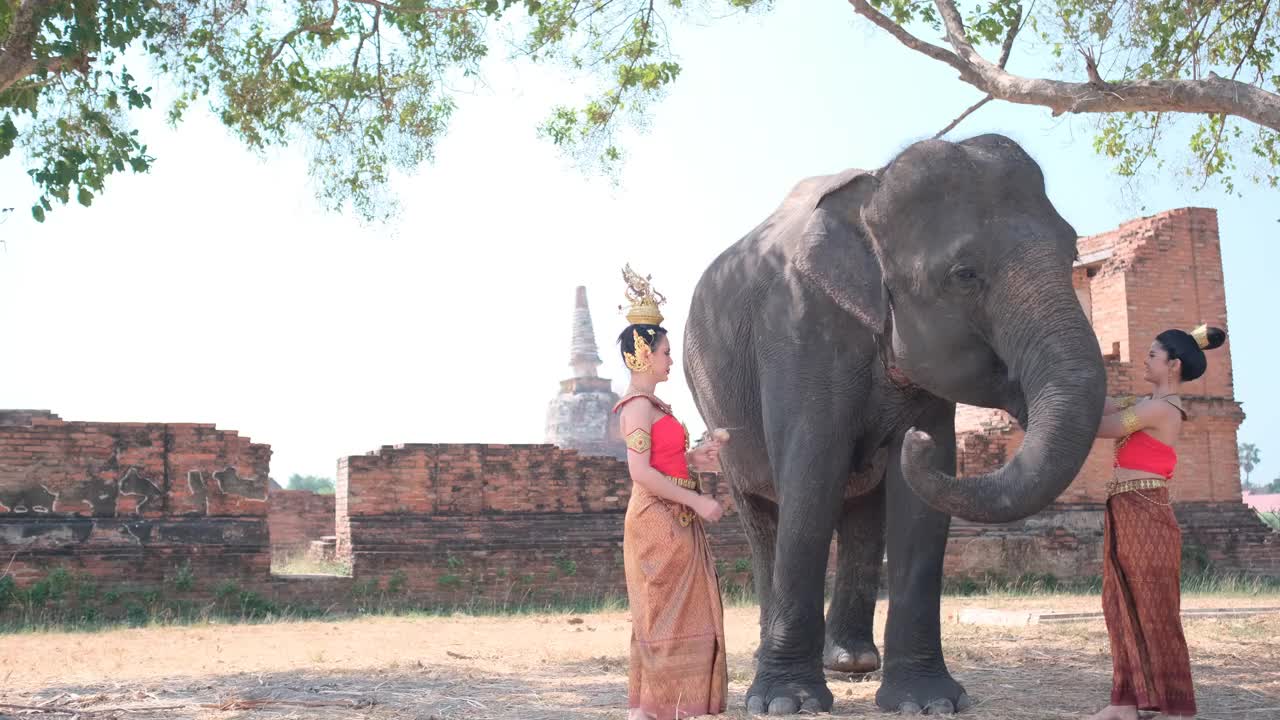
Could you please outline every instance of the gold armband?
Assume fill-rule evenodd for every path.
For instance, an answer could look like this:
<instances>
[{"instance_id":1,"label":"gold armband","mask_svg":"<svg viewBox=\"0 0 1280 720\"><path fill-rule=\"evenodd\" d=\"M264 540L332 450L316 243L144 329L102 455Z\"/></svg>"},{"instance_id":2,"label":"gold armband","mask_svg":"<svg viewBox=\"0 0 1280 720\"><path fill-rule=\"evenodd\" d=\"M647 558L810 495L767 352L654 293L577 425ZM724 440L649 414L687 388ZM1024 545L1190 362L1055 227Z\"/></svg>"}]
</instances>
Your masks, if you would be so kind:
<instances>
[{"instance_id":1,"label":"gold armband","mask_svg":"<svg viewBox=\"0 0 1280 720\"><path fill-rule=\"evenodd\" d=\"M1120 410L1136 405L1138 400L1136 396L1130 395L1126 395L1115 398L1114 402Z\"/></svg>"},{"instance_id":2,"label":"gold armband","mask_svg":"<svg viewBox=\"0 0 1280 720\"><path fill-rule=\"evenodd\" d=\"M1132 408L1127 408L1120 413L1120 418L1125 435L1127 436L1141 429L1141 423L1137 416L1136 411Z\"/></svg>"},{"instance_id":3,"label":"gold armband","mask_svg":"<svg viewBox=\"0 0 1280 720\"><path fill-rule=\"evenodd\" d=\"M626 436L625 443L629 449L638 453L643 453L647 451L651 448L651 437L649 432L643 429L638 428Z\"/></svg>"}]
</instances>

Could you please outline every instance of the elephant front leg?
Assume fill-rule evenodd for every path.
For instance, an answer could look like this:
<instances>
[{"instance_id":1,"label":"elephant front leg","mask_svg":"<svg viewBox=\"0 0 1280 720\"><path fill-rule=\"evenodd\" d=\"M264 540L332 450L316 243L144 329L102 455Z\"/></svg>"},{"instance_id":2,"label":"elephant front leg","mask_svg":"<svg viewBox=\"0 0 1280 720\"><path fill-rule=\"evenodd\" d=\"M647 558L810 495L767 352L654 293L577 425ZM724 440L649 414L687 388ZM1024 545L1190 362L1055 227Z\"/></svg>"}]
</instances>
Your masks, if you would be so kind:
<instances>
[{"instance_id":1,"label":"elephant front leg","mask_svg":"<svg viewBox=\"0 0 1280 720\"><path fill-rule=\"evenodd\" d=\"M950 517L927 506L912 491L903 478L901 464L902 439L898 437L891 450L886 492L889 516L888 553L890 599L885 636L884 675L875 700L883 710L937 714L947 714L967 708L971 703L963 688L949 673L942 653L940 631L940 603L943 563L948 537ZM955 472L954 406L948 403L945 407L934 408L920 421L920 428L935 439L933 462L936 469L951 474Z\"/></svg>"},{"instance_id":2,"label":"elephant front leg","mask_svg":"<svg viewBox=\"0 0 1280 720\"><path fill-rule=\"evenodd\" d=\"M824 667L838 672L869 673L880 668L880 655L874 642L873 629L875 606L879 590L880 572L884 554L885 501L884 483L880 482L871 494L847 502L837 528L838 546L836 579L827 619L824 653Z\"/></svg>"},{"instance_id":3,"label":"elephant front leg","mask_svg":"<svg viewBox=\"0 0 1280 720\"><path fill-rule=\"evenodd\" d=\"M822 663L824 632L824 584L828 552L839 506L840 473L830 472L830 483L798 474L792 477L795 490L780 502L776 553L767 611L762 614L761 643L757 656L756 675L747 693L748 712L775 715L829 711L834 699L826 684ZM784 478L787 467L811 469L822 462L815 457L799 464L787 463L779 476Z\"/></svg>"}]
</instances>

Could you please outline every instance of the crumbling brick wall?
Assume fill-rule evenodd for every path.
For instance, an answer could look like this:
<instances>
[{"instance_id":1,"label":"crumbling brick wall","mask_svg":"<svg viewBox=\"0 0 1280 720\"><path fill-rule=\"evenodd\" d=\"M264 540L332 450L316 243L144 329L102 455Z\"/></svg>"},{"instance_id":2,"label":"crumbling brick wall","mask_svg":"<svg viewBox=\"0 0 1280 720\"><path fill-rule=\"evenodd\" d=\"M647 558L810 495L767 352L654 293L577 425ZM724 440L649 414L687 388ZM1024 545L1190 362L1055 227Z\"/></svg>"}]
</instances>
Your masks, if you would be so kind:
<instances>
[{"instance_id":1,"label":"crumbling brick wall","mask_svg":"<svg viewBox=\"0 0 1280 720\"><path fill-rule=\"evenodd\" d=\"M267 579L270 565L266 512L269 447L206 424L68 422L43 411L0 411L0 554L19 585L34 581L55 567L124 585L160 584L183 566L195 579Z\"/></svg>"},{"instance_id":2,"label":"crumbling brick wall","mask_svg":"<svg viewBox=\"0 0 1280 720\"><path fill-rule=\"evenodd\" d=\"M337 530L339 554L352 557L356 582L397 580L412 595L446 603L479 599L500 602L599 597L624 592L621 546L625 511L631 486L625 464L613 458L586 456L550 445L409 445L385 446L373 453L340 459L337 476ZM728 518L710 529L713 549L731 568L745 575L739 560L750 556L737 518ZM721 494L714 476L707 479L709 490Z\"/></svg>"}]
</instances>

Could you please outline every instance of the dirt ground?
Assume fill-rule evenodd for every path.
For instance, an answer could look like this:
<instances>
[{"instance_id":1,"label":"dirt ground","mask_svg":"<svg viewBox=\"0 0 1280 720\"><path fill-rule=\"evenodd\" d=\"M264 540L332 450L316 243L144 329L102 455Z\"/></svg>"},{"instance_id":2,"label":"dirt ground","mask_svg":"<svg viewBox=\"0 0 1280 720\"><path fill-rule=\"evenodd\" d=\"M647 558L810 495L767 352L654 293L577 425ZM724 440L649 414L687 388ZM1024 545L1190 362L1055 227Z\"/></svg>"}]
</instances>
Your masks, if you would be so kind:
<instances>
[{"instance_id":1,"label":"dirt ground","mask_svg":"<svg viewBox=\"0 0 1280 720\"><path fill-rule=\"evenodd\" d=\"M629 622L625 613L507 617L372 617L342 620L130 629L93 633L49 633L0 636L0 717L254 719L294 718L391 720L625 718ZM989 598L944 599L944 645L950 669L978 704L960 716L979 720L1051 720L1082 717L1105 704L1111 676L1105 629L1100 618L1065 624L999 627L958 624L953 618L960 608L974 607L1065 612L1097 611L1097 597ZM1280 718L1280 613L1257 616L1185 619L1202 719L1258 720ZM731 677L729 718L746 718L742 709L758 634L758 612L753 606L727 609L726 628ZM830 673L828 680L837 700L832 714L852 718L883 718L873 703L879 674L857 678ZM1185 608L1280 606L1280 595L1253 597L1187 596ZM883 636L884 604L877 610L878 640Z\"/></svg>"}]
</instances>

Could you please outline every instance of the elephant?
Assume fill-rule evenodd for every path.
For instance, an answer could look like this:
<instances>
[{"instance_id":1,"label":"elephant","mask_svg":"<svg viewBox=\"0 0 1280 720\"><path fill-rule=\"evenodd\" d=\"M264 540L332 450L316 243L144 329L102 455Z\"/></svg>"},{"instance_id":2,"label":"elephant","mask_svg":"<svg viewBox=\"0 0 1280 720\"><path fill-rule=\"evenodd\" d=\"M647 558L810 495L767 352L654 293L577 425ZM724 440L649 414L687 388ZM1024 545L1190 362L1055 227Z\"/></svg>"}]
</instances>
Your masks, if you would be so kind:
<instances>
[{"instance_id":1,"label":"elephant","mask_svg":"<svg viewBox=\"0 0 1280 720\"><path fill-rule=\"evenodd\" d=\"M1103 409L1106 381L1100 346L1072 287L1077 235L1048 199L1041 168L1015 140L989 133L958 142L930 139L910 144L878 171L852 170L800 180L771 215L713 260L696 283L685 325L684 371L697 409L708 427L734 428L732 441L721 450L721 467L748 539L760 612L760 642L746 704L752 715L831 710L832 698L823 669L865 673L882 667L873 636L873 617L887 544L888 601L882 680L875 699L882 710L950 714L973 702L946 668L939 632L942 573L951 516L988 524L1015 521L1045 508L1072 482L1092 447ZM1004 409L1026 430L1023 443L1003 467L980 476L956 478L955 404ZM824 588L833 534L838 546L830 606L824 619Z\"/></svg>"}]
</instances>

